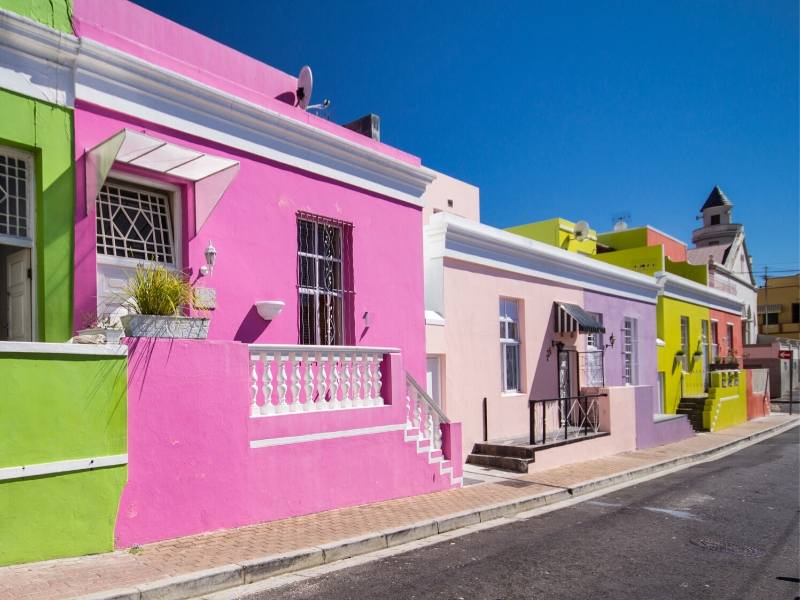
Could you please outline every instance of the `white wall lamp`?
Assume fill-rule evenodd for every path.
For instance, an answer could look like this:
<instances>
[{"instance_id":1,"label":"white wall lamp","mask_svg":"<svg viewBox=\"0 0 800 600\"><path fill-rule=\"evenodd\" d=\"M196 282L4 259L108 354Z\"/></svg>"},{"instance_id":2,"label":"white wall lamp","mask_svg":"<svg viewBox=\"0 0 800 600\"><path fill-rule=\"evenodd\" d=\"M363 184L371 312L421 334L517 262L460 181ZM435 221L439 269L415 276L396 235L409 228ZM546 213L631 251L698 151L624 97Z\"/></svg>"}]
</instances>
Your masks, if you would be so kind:
<instances>
[{"instance_id":1,"label":"white wall lamp","mask_svg":"<svg viewBox=\"0 0 800 600\"><path fill-rule=\"evenodd\" d=\"M210 240L209 243L204 253L206 261L206 264L200 267L200 276L206 276L213 274L213 269L216 259L217 251Z\"/></svg>"}]
</instances>

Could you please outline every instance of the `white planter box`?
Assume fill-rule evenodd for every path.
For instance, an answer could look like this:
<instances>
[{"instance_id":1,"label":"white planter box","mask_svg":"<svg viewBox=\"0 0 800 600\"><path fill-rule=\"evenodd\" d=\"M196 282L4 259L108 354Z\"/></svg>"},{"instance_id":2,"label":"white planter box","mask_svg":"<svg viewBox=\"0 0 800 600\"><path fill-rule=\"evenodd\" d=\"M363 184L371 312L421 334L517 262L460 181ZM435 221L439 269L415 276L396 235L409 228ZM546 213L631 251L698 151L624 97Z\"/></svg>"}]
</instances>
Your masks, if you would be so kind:
<instances>
[{"instance_id":1,"label":"white planter box","mask_svg":"<svg viewBox=\"0 0 800 600\"><path fill-rule=\"evenodd\" d=\"M194 339L207 339L210 319L201 317L164 316L148 315L125 315L120 318L126 336L135 337L173 338Z\"/></svg>"}]
</instances>

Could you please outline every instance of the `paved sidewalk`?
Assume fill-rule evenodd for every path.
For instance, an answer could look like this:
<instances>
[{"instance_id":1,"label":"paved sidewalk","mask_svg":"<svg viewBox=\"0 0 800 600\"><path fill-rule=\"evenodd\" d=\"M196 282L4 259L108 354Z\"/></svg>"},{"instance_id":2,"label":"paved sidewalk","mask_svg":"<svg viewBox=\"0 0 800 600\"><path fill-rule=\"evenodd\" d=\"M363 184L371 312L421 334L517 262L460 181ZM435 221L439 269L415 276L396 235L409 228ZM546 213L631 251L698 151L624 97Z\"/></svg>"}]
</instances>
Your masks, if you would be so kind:
<instances>
[{"instance_id":1,"label":"paved sidewalk","mask_svg":"<svg viewBox=\"0 0 800 600\"><path fill-rule=\"evenodd\" d=\"M773 415L732 427L720 432L701 434L683 441L647 450L635 451L499 481L425 495L336 510L236 529L154 543L130 551L12 566L0 568L0 598L17 600L70 598L100 592L98 597L145 598L148 594L142 592L153 582L178 576L196 586L196 595L206 593L214 581L218 589L275 572L276 556L303 550L314 551L317 564L400 543L566 499L572 496L632 479L718 454L750 439L781 431L800 422L797 417ZM188 597L186 583L180 591L173 580L151 585L155 597ZM217 568L198 584L197 572ZM367 538L348 548L344 542L355 538ZM117 595L101 593L120 589ZM271 561L257 561L271 555Z\"/></svg>"}]
</instances>

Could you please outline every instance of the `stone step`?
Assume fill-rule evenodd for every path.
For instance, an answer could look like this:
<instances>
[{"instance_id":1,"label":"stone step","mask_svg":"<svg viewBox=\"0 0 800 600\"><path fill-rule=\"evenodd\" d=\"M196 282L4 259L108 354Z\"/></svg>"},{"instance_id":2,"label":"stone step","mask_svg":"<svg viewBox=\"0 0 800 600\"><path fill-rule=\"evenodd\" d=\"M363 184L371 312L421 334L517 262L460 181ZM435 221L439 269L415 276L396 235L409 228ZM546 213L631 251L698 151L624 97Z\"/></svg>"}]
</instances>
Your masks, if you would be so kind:
<instances>
[{"instance_id":1,"label":"stone step","mask_svg":"<svg viewBox=\"0 0 800 600\"><path fill-rule=\"evenodd\" d=\"M513 457L471 453L467 458L466 463L478 466L521 473L527 473L529 464L535 461L533 458L519 458Z\"/></svg>"},{"instance_id":2,"label":"stone step","mask_svg":"<svg viewBox=\"0 0 800 600\"><path fill-rule=\"evenodd\" d=\"M534 459L534 448L527 446L522 446L495 444L484 442L474 444L472 453L495 456L502 456L515 458L530 459Z\"/></svg>"}]
</instances>

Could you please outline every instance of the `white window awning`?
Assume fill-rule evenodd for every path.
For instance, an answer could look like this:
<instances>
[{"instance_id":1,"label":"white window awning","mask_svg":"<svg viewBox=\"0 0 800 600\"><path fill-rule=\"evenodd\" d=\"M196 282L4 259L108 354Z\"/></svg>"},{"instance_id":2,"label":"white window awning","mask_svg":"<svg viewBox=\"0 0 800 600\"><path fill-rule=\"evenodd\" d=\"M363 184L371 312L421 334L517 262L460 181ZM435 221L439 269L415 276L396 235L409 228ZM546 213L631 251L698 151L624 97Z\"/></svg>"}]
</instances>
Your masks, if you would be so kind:
<instances>
[{"instance_id":1,"label":"white window awning","mask_svg":"<svg viewBox=\"0 0 800 600\"><path fill-rule=\"evenodd\" d=\"M599 320L579 306L575 304L556 302L555 329L555 333L605 333L605 329L603 325Z\"/></svg>"},{"instance_id":2,"label":"white window awning","mask_svg":"<svg viewBox=\"0 0 800 600\"><path fill-rule=\"evenodd\" d=\"M93 213L96 199L115 162L129 165L194 182L195 211L195 232L199 231L238 172L240 163L234 160L201 152L148 135L127 129L123 130L86 152L86 186L87 212Z\"/></svg>"}]
</instances>

